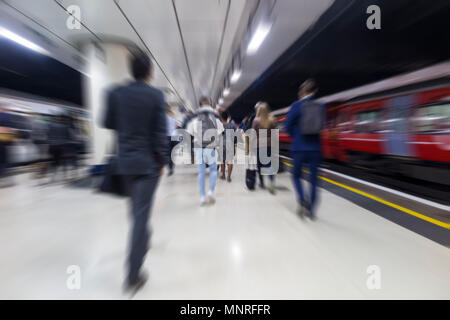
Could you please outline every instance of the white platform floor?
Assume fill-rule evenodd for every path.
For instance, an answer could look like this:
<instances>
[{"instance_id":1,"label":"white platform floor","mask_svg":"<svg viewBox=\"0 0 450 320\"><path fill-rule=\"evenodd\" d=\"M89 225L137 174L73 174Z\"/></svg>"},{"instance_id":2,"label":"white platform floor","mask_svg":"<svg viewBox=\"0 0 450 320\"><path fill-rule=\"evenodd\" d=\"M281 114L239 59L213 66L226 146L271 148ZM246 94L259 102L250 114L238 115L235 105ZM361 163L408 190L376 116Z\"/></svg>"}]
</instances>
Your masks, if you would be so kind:
<instances>
[{"instance_id":1,"label":"white platform floor","mask_svg":"<svg viewBox=\"0 0 450 320\"><path fill-rule=\"evenodd\" d=\"M289 176L286 172L277 178L277 195L273 196L263 189L252 192L245 190L243 169L234 171L232 184L218 179L216 206L199 208L196 181L196 169L192 166L178 167L174 176L163 178L157 193L151 221L154 231L151 248L144 267L151 273L146 287L136 295L135 299L429 299L450 299L450 250L321 189L321 200L317 222L301 221L295 214L295 201ZM128 299L121 291L128 232L128 224L125 201L94 193L90 190L69 188L61 184L36 188L27 175L17 176L17 186L0 190L0 299ZM78 265L81 269L81 289L69 290L66 283L69 276L66 272L69 265ZM366 284L369 275L366 268L371 265L378 265L381 272L381 289L369 290Z\"/></svg>"}]
</instances>

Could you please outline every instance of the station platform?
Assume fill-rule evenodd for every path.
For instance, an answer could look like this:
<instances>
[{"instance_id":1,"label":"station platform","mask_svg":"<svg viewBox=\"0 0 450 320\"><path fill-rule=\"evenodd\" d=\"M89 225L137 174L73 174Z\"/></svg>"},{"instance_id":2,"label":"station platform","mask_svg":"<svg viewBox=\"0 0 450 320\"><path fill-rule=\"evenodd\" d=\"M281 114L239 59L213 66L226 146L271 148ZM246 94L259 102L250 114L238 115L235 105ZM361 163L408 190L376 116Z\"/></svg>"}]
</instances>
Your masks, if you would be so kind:
<instances>
[{"instance_id":1,"label":"station platform","mask_svg":"<svg viewBox=\"0 0 450 320\"><path fill-rule=\"evenodd\" d=\"M321 186L317 221L302 220L295 214L296 204L289 172L280 173L276 179L277 190L275 196L260 188L250 192L245 186L243 166L235 166L231 183L218 179L216 190L217 201L215 205L200 208L195 165L176 166L175 175L162 177L155 199L151 222L153 233L150 250L144 265L150 276L148 284L133 298L139 299L450 299L450 250L444 245L417 233ZM129 226L125 200L94 193L92 189L76 188L66 184L53 184L38 188L28 174L15 176L16 186L0 189L0 250L2 254L0 266L0 299L129 299L122 291ZM79 266L81 271L81 286L79 290L70 290L67 286L68 277L67 268L73 265ZM367 284L369 278L368 267L376 265L380 272L380 289L370 289Z\"/></svg>"}]
</instances>

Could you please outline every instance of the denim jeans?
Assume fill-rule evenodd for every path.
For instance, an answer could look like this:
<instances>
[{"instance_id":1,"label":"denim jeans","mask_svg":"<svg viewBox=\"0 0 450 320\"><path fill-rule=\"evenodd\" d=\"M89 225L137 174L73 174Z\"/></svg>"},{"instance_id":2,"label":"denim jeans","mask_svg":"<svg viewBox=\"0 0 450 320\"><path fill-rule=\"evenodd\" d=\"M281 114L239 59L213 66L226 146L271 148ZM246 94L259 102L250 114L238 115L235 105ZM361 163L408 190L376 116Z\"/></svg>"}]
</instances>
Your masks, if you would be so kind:
<instances>
[{"instance_id":1,"label":"denim jeans","mask_svg":"<svg viewBox=\"0 0 450 320\"><path fill-rule=\"evenodd\" d=\"M320 164L321 155L319 151L299 151L297 152L292 152L292 156L294 161L294 167L292 173L293 183L295 187L297 194L297 199L299 203L306 201L310 203L310 208L312 213L314 213L315 206L317 199L317 190L318 168ZM301 180L303 172L302 171L305 164L309 170L309 176L310 188L309 197L307 198L303 189Z\"/></svg>"},{"instance_id":2,"label":"denim jeans","mask_svg":"<svg viewBox=\"0 0 450 320\"><path fill-rule=\"evenodd\" d=\"M195 162L198 166L199 171L198 176L198 182L200 191L200 195L203 197L206 195L205 190L205 186L206 164L209 164L210 174L209 181L210 179L209 189L212 193L214 191L216 183L217 175L217 151L214 149L207 149L197 148L193 151L195 152Z\"/></svg>"}]
</instances>

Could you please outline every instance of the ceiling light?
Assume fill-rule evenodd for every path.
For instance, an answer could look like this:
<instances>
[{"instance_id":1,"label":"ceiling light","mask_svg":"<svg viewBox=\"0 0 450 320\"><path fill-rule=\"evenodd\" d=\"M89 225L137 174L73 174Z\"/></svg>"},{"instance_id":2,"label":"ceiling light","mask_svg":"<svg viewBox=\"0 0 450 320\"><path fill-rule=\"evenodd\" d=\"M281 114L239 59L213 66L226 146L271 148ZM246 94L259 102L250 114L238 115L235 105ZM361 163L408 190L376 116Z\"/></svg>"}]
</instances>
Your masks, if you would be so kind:
<instances>
[{"instance_id":1,"label":"ceiling light","mask_svg":"<svg viewBox=\"0 0 450 320\"><path fill-rule=\"evenodd\" d=\"M240 70L235 70L232 75L230 81L233 83L235 83L240 77L242 73L242 71Z\"/></svg>"},{"instance_id":2,"label":"ceiling light","mask_svg":"<svg viewBox=\"0 0 450 320\"><path fill-rule=\"evenodd\" d=\"M49 52L41 47L30 41L20 36L9 30L2 27L0 27L0 36L2 36L11 40L23 46L40 53L42 54L49 55Z\"/></svg>"},{"instance_id":3,"label":"ceiling light","mask_svg":"<svg viewBox=\"0 0 450 320\"><path fill-rule=\"evenodd\" d=\"M231 89L228 88L224 89L223 94L224 96L228 96L230 92L230 90Z\"/></svg>"},{"instance_id":4,"label":"ceiling light","mask_svg":"<svg viewBox=\"0 0 450 320\"><path fill-rule=\"evenodd\" d=\"M224 99L222 98L220 98L218 102L220 103L218 104L223 104L224 103Z\"/></svg>"},{"instance_id":5,"label":"ceiling light","mask_svg":"<svg viewBox=\"0 0 450 320\"><path fill-rule=\"evenodd\" d=\"M265 23L261 23L253 35L247 49L247 54L253 54L257 51L268 34L271 28L271 24Z\"/></svg>"}]
</instances>

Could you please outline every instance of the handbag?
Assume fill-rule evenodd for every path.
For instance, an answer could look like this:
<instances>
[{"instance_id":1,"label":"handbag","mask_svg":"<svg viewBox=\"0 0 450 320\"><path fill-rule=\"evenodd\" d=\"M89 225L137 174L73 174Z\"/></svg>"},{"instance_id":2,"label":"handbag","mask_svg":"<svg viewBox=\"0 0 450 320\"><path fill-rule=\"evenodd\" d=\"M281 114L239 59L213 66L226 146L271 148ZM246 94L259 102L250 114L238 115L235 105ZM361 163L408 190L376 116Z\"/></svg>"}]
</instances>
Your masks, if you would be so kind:
<instances>
[{"instance_id":1,"label":"handbag","mask_svg":"<svg viewBox=\"0 0 450 320\"><path fill-rule=\"evenodd\" d=\"M121 197L129 197L129 191L124 176L117 174L117 156L112 156L109 160L106 166L103 179L99 187L99 192Z\"/></svg>"}]
</instances>

